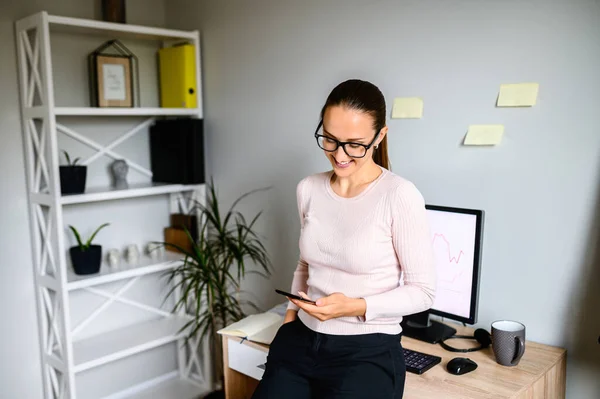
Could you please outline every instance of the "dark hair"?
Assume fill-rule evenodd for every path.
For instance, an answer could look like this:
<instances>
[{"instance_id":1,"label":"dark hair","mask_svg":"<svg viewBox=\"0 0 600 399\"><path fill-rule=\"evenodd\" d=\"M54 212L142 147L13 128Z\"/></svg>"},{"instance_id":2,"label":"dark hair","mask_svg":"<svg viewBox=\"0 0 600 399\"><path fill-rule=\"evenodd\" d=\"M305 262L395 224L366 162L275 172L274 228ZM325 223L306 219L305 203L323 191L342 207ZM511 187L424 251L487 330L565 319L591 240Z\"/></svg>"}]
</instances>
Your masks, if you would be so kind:
<instances>
[{"instance_id":1,"label":"dark hair","mask_svg":"<svg viewBox=\"0 0 600 399\"><path fill-rule=\"evenodd\" d=\"M329 95L321 111L321 120L323 119L326 109L332 106L342 106L354 110L361 111L370 115L373 119L373 126L377 134L385 127L386 113L386 106L385 99L382 93L376 86L369 82L356 79L351 79L341 83L334 88ZM373 156L374 161L383 168L389 169L389 161L387 149L387 134L374 151Z\"/></svg>"}]
</instances>

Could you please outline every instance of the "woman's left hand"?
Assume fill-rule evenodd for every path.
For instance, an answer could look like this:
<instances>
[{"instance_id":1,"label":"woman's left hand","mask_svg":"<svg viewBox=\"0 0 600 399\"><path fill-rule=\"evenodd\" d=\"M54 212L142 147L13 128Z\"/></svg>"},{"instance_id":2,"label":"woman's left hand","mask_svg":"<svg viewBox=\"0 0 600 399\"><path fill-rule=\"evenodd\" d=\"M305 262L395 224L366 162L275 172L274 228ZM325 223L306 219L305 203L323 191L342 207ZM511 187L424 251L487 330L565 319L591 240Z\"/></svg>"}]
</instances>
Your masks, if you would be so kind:
<instances>
[{"instance_id":1,"label":"woman's left hand","mask_svg":"<svg viewBox=\"0 0 600 399\"><path fill-rule=\"evenodd\" d=\"M316 306L299 300L287 298L307 313L321 321L325 321L334 318L354 316L364 316L366 311L366 301L361 298L350 298L341 293L334 293L330 295L316 300ZM305 298L309 299L305 293L301 292L298 294Z\"/></svg>"}]
</instances>

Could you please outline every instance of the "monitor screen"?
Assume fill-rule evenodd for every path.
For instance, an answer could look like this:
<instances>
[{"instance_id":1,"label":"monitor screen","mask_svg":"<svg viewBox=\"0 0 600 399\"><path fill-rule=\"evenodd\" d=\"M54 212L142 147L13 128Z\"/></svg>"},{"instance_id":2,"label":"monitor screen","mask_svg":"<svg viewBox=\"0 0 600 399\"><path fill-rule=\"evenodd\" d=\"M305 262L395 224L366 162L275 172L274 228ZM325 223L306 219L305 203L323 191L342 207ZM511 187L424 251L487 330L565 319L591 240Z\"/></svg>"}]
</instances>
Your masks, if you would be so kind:
<instances>
[{"instance_id":1,"label":"monitor screen","mask_svg":"<svg viewBox=\"0 0 600 399\"><path fill-rule=\"evenodd\" d=\"M473 314L477 298L472 297L477 295L473 285L477 283L479 263L479 248L481 229L478 225L481 220L479 211L452 210L451 208L428 206L427 212L431 231L431 238L434 251L437 270L437 287L436 296L431 311L447 317L455 316L468 319L475 317Z\"/></svg>"}]
</instances>

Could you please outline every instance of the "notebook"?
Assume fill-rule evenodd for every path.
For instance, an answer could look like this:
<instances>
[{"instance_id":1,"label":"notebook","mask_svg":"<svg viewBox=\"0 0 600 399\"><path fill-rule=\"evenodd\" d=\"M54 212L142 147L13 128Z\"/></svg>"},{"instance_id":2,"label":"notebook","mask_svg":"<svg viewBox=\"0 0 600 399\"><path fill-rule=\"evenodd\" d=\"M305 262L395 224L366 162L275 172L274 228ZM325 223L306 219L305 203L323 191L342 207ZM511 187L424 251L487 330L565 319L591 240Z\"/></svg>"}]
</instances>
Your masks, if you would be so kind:
<instances>
[{"instance_id":1,"label":"notebook","mask_svg":"<svg viewBox=\"0 0 600 399\"><path fill-rule=\"evenodd\" d=\"M250 341L256 342L268 345L272 342L279 328L283 322L283 317L279 314L270 311L268 312L252 315L251 315L220 330L216 333L244 338Z\"/></svg>"}]
</instances>

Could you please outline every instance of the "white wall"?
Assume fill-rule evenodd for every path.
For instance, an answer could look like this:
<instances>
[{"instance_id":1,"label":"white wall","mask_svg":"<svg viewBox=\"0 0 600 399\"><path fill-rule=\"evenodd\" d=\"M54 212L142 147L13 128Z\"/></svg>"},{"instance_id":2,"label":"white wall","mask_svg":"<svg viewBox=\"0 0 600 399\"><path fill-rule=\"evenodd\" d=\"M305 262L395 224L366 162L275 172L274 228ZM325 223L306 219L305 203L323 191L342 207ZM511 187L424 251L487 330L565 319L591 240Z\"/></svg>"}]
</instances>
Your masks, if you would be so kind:
<instances>
[{"instance_id":1,"label":"white wall","mask_svg":"<svg viewBox=\"0 0 600 399\"><path fill-rule=\"evenodd\" d=\"M289 286L296 259L298 232L295 185L302 177L329 167L312 136L321 106L332 87L344 79L356 77L371 80L383 90L389 105L395 96L422 96L426 102L423 120L389 120L390 155L394 171L414 181L430 203L480 208L487 212L484 243L479 326L487 328L493 319L510 318L525 322L530 340L568 347L568 398L600 397L600 345L596 342L600 329L597 286L600 256L597 252L600 208L600 112L600 4L593 0L474 1L318 0L195 1L177 0L167 7L169 28L201 28L209 168L226 202L249 189L272 185L273 190L248 202L247 211L266 210L262 225L276 269L272 282L253 280L248 284L264 306L277 302L271 288ZM533 81L541 83L538 104L532 109L495 109L494 104L500 83ZM507 129L503 142L498 148L464 148L459 145L469 124L503 123Z\"/></svg>"},{"instance_id":2,"label":"white wall","mask_svg":"<svg viewBox=\"0 0 600 399\"><path fill-rule=\"evenodd\" d=\"M0 4L0 113L1 126L0 169L0 318L2 325L0 344L0 398L42 398L42 386L30 240L28 212L25 179L23 134L21 128L17 79L17 66L13 23L18 19L42 10L59 15L99 19L98 1L65 0L45 1L26 0L9 2L3 0ZM146 220L144 224L135 224L132 214L139 203L110 204L101 212L89 205L71 208L65 212L65 222L80 226L86 235L107 218L111 218L113 230L110 234L100 233L98 239L111 246L119 246L126 242L142 244L151 239L161 239L161 231L168 221L167 213L160 219ZM52 46L62 57L53 61L57 80L56 99L58 105L84 105L87 100L87 81L85 56L107 38L72 37L60 35L53 37ZM172 349L162 348L154 352L162 362L147 357L150 353L131 358L115 366L116 373L100 369L100 374L84 373L80 378L81 386L91 386L98 395L127 383L126 378L142 378L144 373L162 373L161 368L175 363ZM127 22L159 26L165 26L165 3L161 0L129 0L127 4ZM94 128L89 127L90 120L63 118L59 122L74 126L100 142L106 142L116 134L140 121L129 119L116 121ZM132 49L145 61L139 70L146 81L151 81L155 78L154 48L138 43L131 43ZM119 150L142 164L148 165L147 142L143 136L124 144ZM90 168L90 185L109 183L105 162L99 162ZM81 319L91 311L82 307L83 295L74 295L73 320ZM168 209L165 198L161 201L144 200L143 212ZM78 152L84 156L92 153L89 149L78 146L60 136L60 146ZM156 102L156 90L151 86L142 86L142 95L148 106ZM137 367L131 362L137 360L156 367ZM84 221L77 210L87 210L89 218ZM130 180L139 182L139 176L130 171ZM65 234L68 245L73 243L72 237ZM125 309L117 308L117 315L123 316ZM110 317L110 323L117 323L119 317ZM109 326L105 318L100 327Z\"/></svg>"}]
</instances>

